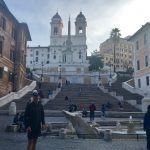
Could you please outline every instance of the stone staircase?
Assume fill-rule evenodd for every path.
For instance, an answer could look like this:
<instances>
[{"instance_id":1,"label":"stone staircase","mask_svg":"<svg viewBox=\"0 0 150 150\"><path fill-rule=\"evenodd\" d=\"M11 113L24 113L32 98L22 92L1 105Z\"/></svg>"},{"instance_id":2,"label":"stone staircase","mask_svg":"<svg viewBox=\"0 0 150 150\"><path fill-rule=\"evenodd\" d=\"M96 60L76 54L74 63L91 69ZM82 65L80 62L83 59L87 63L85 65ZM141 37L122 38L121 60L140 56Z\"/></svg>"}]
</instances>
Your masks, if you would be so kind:
<instances>
[{"instance_id":1,"label":"stone staircase","mask_svg":"<svg viewBox=\"0 0 150 150\"><path fill-rule=\"evenodd\" d=\"M45 108L45 110L68 110L70 103L78 105L77 106L77 110L82 110L83 107L89 110L89 106L92 101L96 106L97 110L97 111L101 111L101 106L102 104L106 104L107 102L111 103L112 107L105 110L112 111L118 111L135 112L140 111L137 109L125 102L122 110L120 110L117 99L111 96L107 93L105 93L96 86L98 85L94 85L88 84L90 85L84 84L71 84L69 85L63 85L61 90L57 96L52 100L51 100L44 106ZM27 102L28 102L32 95L32 92L30 92L20 99L14 101L16 104L17 110L24 110L26 106ZM44 98L48 98L48 93L49 89L52 91L56 89L57 85L57 84L48 83L44 82L41 86L41 89L44 95ZM1 107L0 106L0 110L8 110L10 105L10 103L9 103L5 105ZM65 96L68 96L69 100L67 101L65 100ZM35 88L38 89L38 88L39 87Z\"/></svg>"},{"instance_id":2,"label":"stone staircase","mask_svg":"<svg viewBox=\"0 0 150 150\"><path fill-rule=\"evenodd\" d=\"M45 105L45 109L50 110L68 110L69 106L70 103L78 105L77 106L78 110L81 110L83 106L84 107L88 110L89 110L89 106L92 101L96 106L97 110L97 111L101 111L101 105L106 103L109 102L113 105L112 106L109 110L114 111L140 111L137 109L125 102L123 109L124 110L120 110L118 103L118 100L114 98L107 93L102 92L97 86L98 85L76 84L69 84L71 85L66 85L62 87L61 92L54 98L56 99L51 100ZM65 96L68 96L69 100L65 100Z\"/></svg>"},{"instance_id":3,"label":"stone staircase","mask_svg":"<svg viewBox=\"0 0 150 150\"><path fill-rule=\"evenodd\" d=\"M137 105L138 104L142 104L141 103L142 98L144 97L138 94L135 94L131 93L123 88L122 87L122 82L124 82L130 79L129 77L118 77L117 81L114 83L113 82L110 88L108 84L105 85L106 90L107 88L109 92L116 92L116 95L119 96L123 96L123 98L125 101L128 100L136 100Z\"/></svg>"}]
</instances>

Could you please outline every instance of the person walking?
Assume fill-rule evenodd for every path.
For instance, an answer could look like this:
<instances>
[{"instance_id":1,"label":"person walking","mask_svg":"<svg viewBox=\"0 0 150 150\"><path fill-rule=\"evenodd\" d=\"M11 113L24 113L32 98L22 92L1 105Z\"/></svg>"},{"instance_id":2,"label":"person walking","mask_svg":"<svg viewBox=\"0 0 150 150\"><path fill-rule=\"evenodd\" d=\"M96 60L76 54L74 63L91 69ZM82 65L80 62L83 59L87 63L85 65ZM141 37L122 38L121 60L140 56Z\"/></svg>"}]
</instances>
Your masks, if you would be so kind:
<instances>
[{"instance_id":1,"label":"person walking","mask_svg":"<svg viewBox=\"0 0 150 150\"><path fill-rule=\"evenodd\" d=\"M148 105L147 110L146 114L145 112L144 121L144 131L146 131L147 141L147 150L150 150L150 105Z\"/></svg>"},{"instance_id":2,"label":"person walking","mask_svg":"<svg viewBox=\"0 0 150 150\"><path fill-rule=\"evenodd\" d=\"M27 132L28 141L27 150L36 150L36 145L39 134L40 136L41 130L41 124L44 125L45 125L44 112L43 106L42 105L40 101L39 102L38 94L37 90L34 90L33 93L33 100L32 102L27 104L25 111L25 128Z\"/></svg>"},{"instance_id":3,"label":"person walking","mask_svg":"<svg viewBox=\"0 0 150 150\"><path fill-rule=\"evenodd\" d=\"M94 103L91 103L89 107L90 113L90 120L91 122L94 121L94 115L95 117L94 113L96 109L96 105L95 107Z\"/></svg>"},{"instance_id":4,"label":"person walking","mask_svg":"<svg viewBox=\"0 0 150 150\"><path fill-rule=\"evenodd\" d=\"M105 117L105 113L106 109L105 104L102 104L101 109L102 113L102 117Z\"/></svg>"}]
</instances>

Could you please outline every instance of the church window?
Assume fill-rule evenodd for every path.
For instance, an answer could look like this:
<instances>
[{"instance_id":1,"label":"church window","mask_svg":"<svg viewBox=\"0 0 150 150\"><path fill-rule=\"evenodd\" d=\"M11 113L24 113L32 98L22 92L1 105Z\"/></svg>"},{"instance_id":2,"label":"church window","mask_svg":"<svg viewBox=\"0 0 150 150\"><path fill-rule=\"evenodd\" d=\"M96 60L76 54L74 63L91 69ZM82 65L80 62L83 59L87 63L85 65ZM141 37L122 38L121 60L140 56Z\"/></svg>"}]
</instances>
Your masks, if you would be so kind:
<instances>
[{"instance_id":1,"label":"church window","mask_svg":"<svg viewBox=\"0 0 150 150\"><path fill-rule=\"evenodd\" d=\"M56 55L55 56L54 54L53 59L56 59Z\"/></svg>"},{"instance_id":2,"label":"church window","mask_svg":"<svg viewBox=\"0 0 150 150\"><path fill-rule=\"evenodd\" d=\"M40 54L38 53L40 52L36 51L36 55Z\"/></svg>"},{"instance_id":3,"label":"church window","mask_svg":"<svg viewBox=\"0 0 150 150\"><path fill-rule=\"evenodd\" d=\"M83 30L81 26L79 28L79 34L82 34L83 32Z\"/></svg>"},{"instance_id":4,"label":"church window","mask_svg":"<svg viewBox=\"0 0 150 150\"><path fill-rule=\"evenodd\" d=\"M48 60L50 58L50 54L48 54L47 57Z\"/></svg>"},{"instance_id":5,"label":"church window","mask_svg":"<svg viewBox=\"0 0 150 150\"><path fill-rule=\"evenodd\" d=\"M54 50L53 60L54 59L56 59L56 50Z\"/></svg>"},{"instance_id":6,"label":"church window","mask_svg":"<svg viewBox=\"0 0 150 150\"><path fill-rule=\"evenodd\" d=\"M36 57L36 62L38 62L38 57Z\"/></svg>"},{"instance_id":7,"label":"church window","mask_svg":"<svg viewBox=\"0 0 150 150\"><path fill-rule=\"evenodd\" d=\"M57 35L58 33L58 28L56 27L54 27L54 35Z\"/></svg>"},{"instance_id":8,"label":"church window","mask_svg":"<svg viewBox=\"0 0 150 150\"><path fill-rule=\"evenodd\" d=\"M79 51L79 59L81 59L81 51Z\"/></svg>"},{"instance_id":9,"label":"church window","mask_svg":"<svg viewBox=\"0 0 150 150\"><path fill-rule=\"evenodd\" d=\"M63 58L63 62L66 62L66 55L64 53Z\"/></svg>"}]
</instances>

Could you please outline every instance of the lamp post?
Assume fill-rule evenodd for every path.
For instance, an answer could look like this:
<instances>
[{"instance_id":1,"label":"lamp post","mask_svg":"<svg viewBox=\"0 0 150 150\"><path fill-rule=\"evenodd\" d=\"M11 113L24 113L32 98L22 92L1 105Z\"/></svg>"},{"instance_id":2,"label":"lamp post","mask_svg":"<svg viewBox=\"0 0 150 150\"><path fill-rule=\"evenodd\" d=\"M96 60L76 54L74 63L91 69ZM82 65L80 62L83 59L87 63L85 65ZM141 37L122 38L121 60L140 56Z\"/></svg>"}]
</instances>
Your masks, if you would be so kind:
<instances>
[{"instance_id":1,"label":"lamp post","mask_svg":"<svg viewBox=\"0 0 150 150\"><path fill-rule=\"evenodd\" d=\"M101 67L99 67L99 78L98 83L98 87L101 86L101 77L100 73Z\"/></svg>"},{"instance_id":2,"label":"lamp post","mask_svg":"<svg viewBox=\"0 0 150 150\"><path fill-rule=\"evenodd\" d=\"M33 70L32 68L33 72L35 70L34 65L35 67L35 61L33 59Z\"/></svg>"},{"instance_id":3,"label":"lamp post","mask_svg":"<svg viewBox=\"0 0 150 150\"><path fill-rule=\"evenodd\" d=\"M111 61L110 64L110 78L112 78L111 69Z\"/></svg>"},{"instance_id":4,"label":"lamp post","mask_svg":"<svg viewBox=\"0 0 150 150\"><path fill-rule=\"evenodd\" d=\"M61 65L59 65L58 69L59 75L59 79L58 88L61 88L62 87L62 83L61 70Z\"/></svg>"},{"instance_id":5,"label":"lamp post","mask_svg":"<svg viewBox=\"0 0 150 150\"><path fill-rule=\"evenodd\" d=\"M60 64L58 68L59 74L59 79L61 79L61 66Z\"/></svg>"},{"instance_id":6,"label":"lamp post","mask_svg":"<svg viewBox=\"0 0 150 150\"><path fill-rule=\"evenodd\" d=\"M101 80L101 76L100 73L101 67L99 67L99 82Z\"/></svg>"},{"instance_id":7,"label":"lamp post","mask_svg":"<svg viewBox=\"0 0 150 150\"><path fill-rule=\"evenodd\" d=\"M43 60L41 66L42 64L42 70L41 77L41 81L43 81L43 67L44 65Z\"/></svg>"}]
</instances>

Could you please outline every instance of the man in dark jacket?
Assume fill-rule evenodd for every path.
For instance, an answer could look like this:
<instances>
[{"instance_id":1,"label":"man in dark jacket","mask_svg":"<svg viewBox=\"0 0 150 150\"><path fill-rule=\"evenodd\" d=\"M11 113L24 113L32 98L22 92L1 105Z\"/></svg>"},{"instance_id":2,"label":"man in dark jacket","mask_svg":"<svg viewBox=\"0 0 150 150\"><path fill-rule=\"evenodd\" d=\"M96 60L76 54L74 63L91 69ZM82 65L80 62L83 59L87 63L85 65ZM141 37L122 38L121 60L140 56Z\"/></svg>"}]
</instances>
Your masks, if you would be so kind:
<instances>
[{"instance_id":1,"label":"man in dark jacket","mask_svg":"<svg viewBox=\"0 0 150 150\"><path fill-rule=\"evenodd\" d=\"M147 150L150 150L150 105L148 105L147 110L147 112L144 117L144 130L146 131L147 139Z\"/></svg>"},{"instance_id":2,"label":"man in dark jacket","mask_svg":"<svg viewBox=\"0 0 150 150\"><path fill-rule=\"evenodd\" d=\"M41 132L41 124L44 125L45 125L44 114L44 110L42 105L38 98L38 94L37 90L34 90L33 93L33 101L31 101L31 102L27 104L25 111L25 126L27 133L28 139L28 143L27 150L34 150L36 149L36 145L37 139Z\"/></svg>"}]
</instances>

